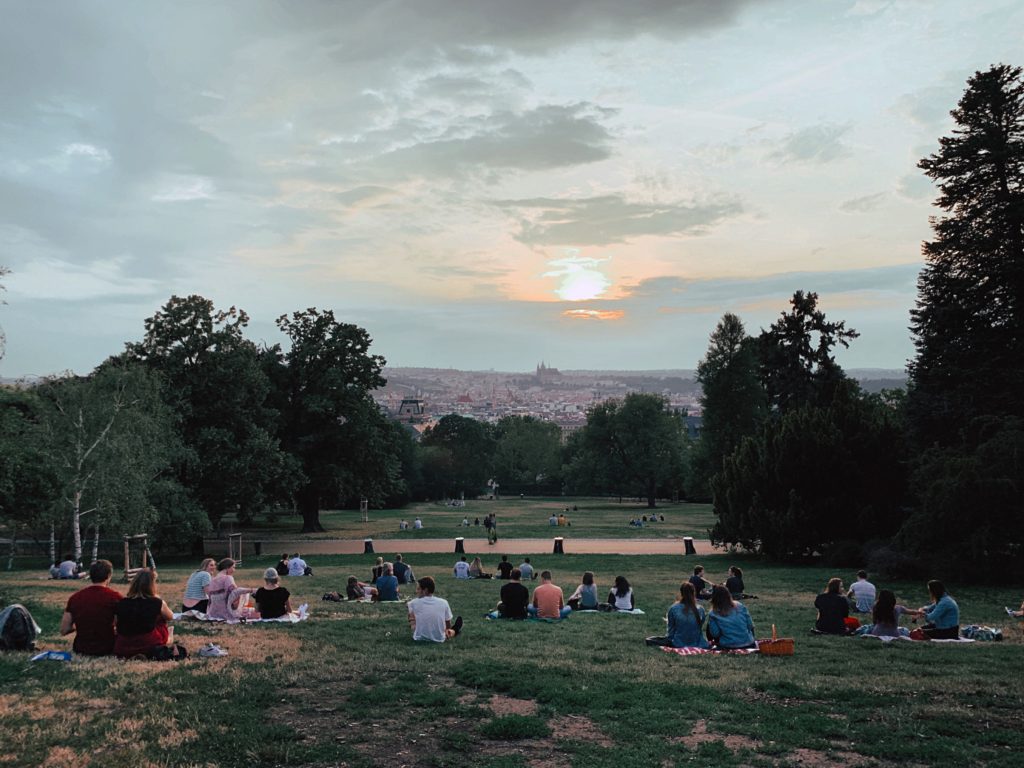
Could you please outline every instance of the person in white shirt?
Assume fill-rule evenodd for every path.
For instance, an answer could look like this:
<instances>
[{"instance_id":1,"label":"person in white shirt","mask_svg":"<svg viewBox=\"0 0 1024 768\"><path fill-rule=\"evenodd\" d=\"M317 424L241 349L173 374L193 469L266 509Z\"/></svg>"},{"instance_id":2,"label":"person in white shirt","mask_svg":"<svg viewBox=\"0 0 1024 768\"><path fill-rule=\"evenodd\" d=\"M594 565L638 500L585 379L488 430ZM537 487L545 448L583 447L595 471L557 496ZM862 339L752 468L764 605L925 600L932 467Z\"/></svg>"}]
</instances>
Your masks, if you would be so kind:
<instances>
[{"instance_id":1,"label":"person in white shirt","mask_svg":"<svg viewBox=\"0 0 1024 768\"><path fill-rule=\"evenodd\" d=\"M453 574L456 579L470 579L470 567L465 555L462 555L460 561L456 562L453 568Z\"/></svg>"},{"instance_id":2,"label":"person in white shirt","mask_svg":"<svg viewBox=\"0 0 1024 768\"><path fill-rule=\"evenodd\" d=\"M441 643L448 639L452 639L460 633L463 622L461 616L453 618L449 603L445 599L435 596L435 581L430 577L424 577L417 581L417 597L408 603L408 618L414 641L428 641Z\"/></svg>"},{"instance_id":3,"label":"person in white shirt","mask_svg":"<svg viewBox=\"0 0 1024 768\"><path fill-rule=\"evenodd\" d=\"M419 530L423 528L423 524L420 518L418 517L414 519L413 527L415 530Z\"/></svg>"},{"instance_id":4,"label":"person in white shirt","mask_svg":"<svg viewBox=\"0 0 1024 768\"><path fill-rule=\"evenodd\" d=\"M866 571L862 570L857 573L857 581L852 584L847 596L851 600L853 609L858 612L865 613L871 613L876 599L876 588L872 583L867 580L867 575Z\"/></svg>"},{"instance_id":5,"label":"person in white shirt","mask_svg":"<svg viewBox=\"0 0 1024 768\"><path fill-rule=\"evenodd\" d=\"M305 561L301 558L299 553L296 552L288 562L288 576L299 576L312 575L312 571L308 567Z\"/></svg>"}]
</instances>

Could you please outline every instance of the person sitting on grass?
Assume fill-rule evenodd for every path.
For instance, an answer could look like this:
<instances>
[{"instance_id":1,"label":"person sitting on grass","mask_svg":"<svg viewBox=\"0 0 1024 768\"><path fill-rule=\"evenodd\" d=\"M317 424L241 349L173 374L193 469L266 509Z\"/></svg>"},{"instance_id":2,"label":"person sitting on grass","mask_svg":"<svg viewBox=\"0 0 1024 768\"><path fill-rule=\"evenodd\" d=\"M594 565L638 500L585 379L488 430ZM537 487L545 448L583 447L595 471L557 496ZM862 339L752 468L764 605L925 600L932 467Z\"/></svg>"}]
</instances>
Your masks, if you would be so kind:
<instances>
[{"instance_id":1,"label":"person sitting on grass","mask_svg":"<svg viewBox=\"0 0 1024 768\"><path fill-rule=\"evenodd\" d=\"M166 622L173 619L173 612L156 592L157 574L152 568L138 570L131 582L125 598L117 603L115 608L116 630L114 653L118 658L130 658L138 656L150 658L157 647L167 645L171 637Z\"/></svg>"},{"instance_id":2,"label":"person sitting on grass","mask_svg":"<svg viewBox=\"0 0 1024 768\"><path fill-rule=\"evenodd\" d=\"M375 582L383 573L384 569L384 562L383 557L377 556L375 564L371 569L371 582Z\"/></svg>"},{"instance_id":3,"label":"person sitting on grass","mask_svg":"<svg viewBox=\"0 0 1024 768\"><path fill-rule=\"evenodd\" d=\"M368 597L372 600L377 600L377 589L371 585L360 581L353 575L348 577L346 588L346 597L350 600L364 600Z\"/></svg>"},{"instance_id":4,"label":"person sitting on grass","mask_svg":"<svg viewBox=\"0 0 1024 768\"><path fill-rule=\"evenodd\" d=\"M562 589L552 583L552 575L550 571L545 570L540 573L541 583L534 589L532 605L528 607L528 613L532 616L545 619L560 619L568 616L572 609L564 604L563 593Z\"/></svg>"},{"instance_id":5,"label":"person sitting on grass","mask_svg":"<svg viewBox=\"0 0 1024 768\"><path fill-rule=\"evenodd\" d=\"M416 591L417 597L408 603L408 618L414 641L428 641L442 643L457 636L461 632L463 621L461 616L453 618L449 603L445 599L435 596L436 584L430 576L418 579Z\"/></svg>"},{"instance_id":6,"label":"person sitting on grass","mask_svg":"<svg viewBox=\"0 0 1024 768\"><path fill-rule=\"evenodd\" d=\"M415 582L415 577L411 568L404 562L402 554L396 554L393 566L394 575L398 580L400 584L410 584Z\"/></svg>"},{"instance_id":7,"label":"person sitting on grass","mask_svg":"<svg viewBox=\"0 0 1024 768\"><path fill-rule=\"evenodd\" d=\"M283 553L278 563L275 568L280 576L287 576L289 571L288 565L289 565L288 553Z\"/></svg>"},{"instance_id":8,"label":"person sitting on grass","mask_svg":"<svg viewBox=\"0 0 1024 768\"><path fill-rule=\"evenodd\" d=\"M383 571L381 576L376 580L375 585L377 592L376 600L381 602L390 601L398 601L401 599L399 589L399 584L397 579L393 574L393 565L386 561L383 565Z\"/></svg>"},{"instance_id":9,"label":"person sitting on grass","mask_svg":"<svg viewBox=\"0 0 1024 768\"><path fill-rule=\"evenodd\" d=\"M478 555L471 563L469 568L470 578L479 579L488 579L493 578L491 574L484 571L481 559Z\"/></svg>"},{"instance_id":10,"label":"person sitting on grass","mask_svg":"<svg viewBox=\"0 0 1024 768\"><path fill-rule=\"evenodd\" d=\"M890 590L884 589L879 591L877 598L872 608L872 625L861 632L874 636L883 637L890 637L909 636L910 631L899 626L899 619L901 615L914 612L901 605L897 604L895 594Z\"/></svg>"},{"instance_id":11,"label":"person sitting on grass","mask_svg":"<svg viewBox=\"0 0 1024 768\"><path fill-rule=\"evenodd\" d=\"M597 610L599 601L598 598L598 591L593 572L588 571L583 574L581 583L567 601L572 610Z\"/></svg>"},{"instance_id":12,"label":"person sitting on grass","mask_svg":"<svg viewBox=\"0 0 1024 768\"><path fill-rule=\"evenodd\" d=\"M756 647L753 624L749 613L744 605L733 600L727 588L723 586L714 586L711 597L711 611L708 618L707 633L708 637L717 649L740 649Z\"/></svg>"},{"instance_id":13,"label":"person sitting on grass","mask_svg":"<svg viewBox=\"0 0 1024 768\"><path fill-rule=\"evenodd\" d=\"M842 580L838 578L833 578L828 581L825 591L816 597L814 605L818 612L815 627L816 631L823 634L838 635L844 635L848 633L846 621L849 615L849 603L842 593Z\"/></svg>"},{"instance_id":14,"label":"person sitting on grass","mask_svg":"<svg viewBox=\"0 0 1024 768\"><path fill-rule=\"evenodd\" d=\"M689 582L693 585L698 599L709 599L714 583L707 581L704 577L705 568L701 565L696 565L693 570L693 575L689 578Z\"/></svg>"},{"instance_id":15,"label":"person sitting on grass","mask_svg":"<svg viewBox=\"0 0 1024 768\"><path fill-rule=\"evenodd\" d=\"M536 574L529 557L525 557L523 562L518 566L521 573L521 577L523 581L535 580Z\"/></svg>"},{"instance_id":16,"label":"person sitting on grass","mask_svg":"<svg viewBox=\"0 0 1024 768\"><path fill-rule=\"evenodd\" d=\"M497 565L498 574L497 578L506 580L510 578L513 568L512 564L508 561L508 555L502 555L501 560Z\"/></svg>"},{"instance_id":17,"label":"person sitting on grass","mask_svg":"<svg viewBox=\"0 0 1024 768\"><path fill-rule=\"evenodd\" d=\"M453 567L453 574L456 579L467 579L471 578L470 569L466 556L462 555L459 561L457 561Z\"/></svg>"},{"instance_id":18,"label":"person sitting on grass","mask_svg":"<svg viewBox=\"0 0 1024 768\"><path fill-rule=\"evenodd\" d=\"M69 553L65 555L62 561L57 566L51 566L50 575L51 579L70 580L79 579L82 575L81 570L77 562L73 559L73 555Z\"/></svg>"},{"instance_id":19,"label":"person sitting on grass","mask_svg":"<svg viewBox=\"0 0 1024 768\"><path fill-rule=\"evenodd\" d=\"M182 613L191 610L206 614L209 604L209 600L206 589L210 584L216 571L216 561L212 558L207 558L202 561L199 569L192 573L187 581L186 588L182 601Z\"/></svg>"},{"instance_id":20,"label":"person sitting on grass","mask_svg":"<svg viewBox=\"0 0 1024 768\"><path fill-rule=\"evenodd\" d=\"M233 577L236 567L236 562L230 558L225 558L217 564L218 572L206 589L209 597L209 603L207 614L209 618L228 620L238 618L241 613L240 609L241 597L252 592L251 588L241 588L236 585Z\"/></svg>"},{"instance_id":21,"label":"person sitting on grass","mask_svg":"<svg viewBox=\"0 0 1024 768\"><path fill-rule=\"evenodd\" d=\"M549 526L554 527L558 525L558 518L554 511L548 519Z\"/></svg>"},{"instance_id":22,"label":"person sitting on grass","mask_svg":"<svg viewBox=\"0 0 1024 768\"><path fill-rule=\"evenodd\" d=\"M729 575L725 582L725 586L729 591L734 600L738 600L742 598L745 593L745 588L742 570L736 566L732 566L728 569Z\"/></svg>"},{"instance_id":23,"label":"person sitting on grass","mask_svg":"<svg viewBox=\"0 0 1024 768\"><path fill-rule=\"evenodd\" d=\"M926 638L930 640L959 638L959 606L948 593L941 581L932 580L927 583L928 590L933 602L914 612L916 616L924 616L929 620L922 628Z\"/></svg>"},{"instance_id":24,"label":"person sitting on grass","mask_svg":"<svg viewBox=\"0 0 1024 768\"><path fill-rule=\"evenodd\" d=\"M289 561L288 566L288 575L292 577L299 576L313 576L313 571L301 557L300 553L296 552Z\"/></svg>"},{"instance_id":25,"label":"person sitting on grass","mask_svg":"<svg viewBox=\"0 0 1024 768\"><path fill-rule=\"evenodd\" d=\"M259 618L266 619L278 618L290 614L293 610L290 601L290 594L288 590L279 584L279 576L275 568L266 568L264 575L265 585L256 590L254 597Z\"/></svg>"},{"instance_id":26,"label":"person sitting on grass","mask_svg":"<svg viewBox=\"0 0 1024 768\"><path fill-rule=\"evenodd\" d=\"M510 573L510 581L500 589L500 599L495 611L488 614L488 618L495 619L501 618L519 620L526 619L528 615L528 608L530 601L529 589L521 583L521 572L514 567Z\"/></svg>"},{"instance_id":27,"label":"person sitting on grass","mask_svg":"<svg viewBox=\"0 0 1024 768\"><path fill-rule=\"evenodd\" d=\"M697 603L695 589L691 583L683 582L680 586L680 598L669 609L667 615L667 635L663 637L647 637L645 643L650 646L668 646L678 648L688 647L709 648L708 642L702 631L705 618L705 610Z\"/></svg>"},{"instance_id":28,"label":"person sitting on grass","mask_svg":"<svg viewBox=\"0 0 1024 768\"><path fill-rule=\"evenodd\" d=\"M861 613L871 613L876 600L876 588L868 579L866 571L860 570L857 574L857 581L852 585L847 595L852 604L851 606L854 611Z\"/></svg>"},{"instance_id":29,"label":"person sitting on grass","mask_svg":"<svg viewBox=\"0 0 1024 768\"><path fill-rule=\"evenodd\" d=\"M1023 601L1019 610L1014 611L1008 608L1006 608L1007 613L1012 617L1019 618L1024 618L1024 603Z\"/></svg>"},{"instance_id":30,"label":"person sitting on grass","mask_svg":"<svg viewBox=\"0 0 1024 768\"><path fill-rule=\"evenodd\" d=\"M624 576L616 576L614 586L608 594L608 604L615 610L626 611L630 611L634 610L634 596L633 591L629 582Z\"/></svg>"},{"instance_id":31,"label":"person sitting on grass","mask_svg":"<svg viewBox=\"0 0 1024 768\"><path fill-rule=\"evenodd\" d=\"M124 598L120 593L109 588L114 566L107 560L98 560L90 566L89 573L91 585L75 592L68 600L61 620L60 635L76 634L73 644L73 651L79 654L95 656L109 655L113 653L115 641L114 623L116 605Z\"/></svg>"}]
</instances>

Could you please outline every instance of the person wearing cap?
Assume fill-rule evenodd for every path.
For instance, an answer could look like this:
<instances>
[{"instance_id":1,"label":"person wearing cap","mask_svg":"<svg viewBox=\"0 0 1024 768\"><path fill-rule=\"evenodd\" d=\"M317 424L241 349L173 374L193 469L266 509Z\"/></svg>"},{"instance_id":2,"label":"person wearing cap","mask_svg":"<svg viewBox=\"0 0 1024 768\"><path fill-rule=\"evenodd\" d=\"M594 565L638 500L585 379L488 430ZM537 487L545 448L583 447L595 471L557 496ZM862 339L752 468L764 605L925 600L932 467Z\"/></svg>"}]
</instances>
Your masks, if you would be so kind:
<instances>
[{"instance_id":1,"label":"person wearing cap","mask_svg":"<svg viewBox=\"0 0 1024 768\"><path fill-rule=\"evenodd\" d=\"M292 612L290 601L290 592L284 587L279 585L279 574L275 568L267 568L264 574L265 585L256 590L254 597L260 618L267 619L278 618Z\"/></svg>"},{"instance_id":2,"label":"person wearing cap","mask_svg":"<svg viewBox=\"0 0 1024 768\"><path fill-rule=\"evenodd\" d=\"M210 601L207 613L208 618L227 620L233 620L238 618L239 614L235 607L241 596L250 594L253 590L249 588L239 588L234 581L233 575L235 571L236 561L230 558L225 558L217 564L218 574L213 579L206 589Z\"/></svg>"}]
</instances>

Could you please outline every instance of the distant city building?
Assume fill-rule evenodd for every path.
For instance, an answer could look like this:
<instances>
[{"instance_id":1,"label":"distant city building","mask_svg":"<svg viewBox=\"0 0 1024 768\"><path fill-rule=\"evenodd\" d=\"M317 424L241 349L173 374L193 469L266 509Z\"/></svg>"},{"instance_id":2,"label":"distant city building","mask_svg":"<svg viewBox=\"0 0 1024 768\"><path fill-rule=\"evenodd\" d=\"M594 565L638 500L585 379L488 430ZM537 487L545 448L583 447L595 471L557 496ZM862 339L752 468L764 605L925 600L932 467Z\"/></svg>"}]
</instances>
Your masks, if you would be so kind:
<instances>
[{"instance_id":1,"label":"distant city building","mask_svg":"<svg viewBox=\"0 0 1024 768\"><path fill-rule=\"evenodd\" d=\"M536 368L535 377L539 382L543 383L555 380L561 378L561 372L556 368L546 366L545 362L543 360Z\"/></svg>"}]
</instances>

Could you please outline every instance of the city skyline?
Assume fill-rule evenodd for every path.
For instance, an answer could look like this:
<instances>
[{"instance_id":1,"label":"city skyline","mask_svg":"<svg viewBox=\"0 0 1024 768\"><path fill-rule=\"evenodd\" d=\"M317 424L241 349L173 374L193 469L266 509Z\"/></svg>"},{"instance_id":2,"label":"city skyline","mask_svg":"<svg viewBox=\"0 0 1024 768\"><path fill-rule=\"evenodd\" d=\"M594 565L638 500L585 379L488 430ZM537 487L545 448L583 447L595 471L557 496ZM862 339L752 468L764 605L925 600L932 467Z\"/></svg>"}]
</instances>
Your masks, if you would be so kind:
<instances>
[{"instance_id":1,"label":"city skyline","mask_svg":"<svg viewBox=\"0 0 1024 768\"><path fill-rule=\"evenodd\" d=\"M173 295L202 294L221 307L240 306L252 317L247 335L257 342L284 342L272 323L278 315L316 305L367 329L390 366L527 371L540 361L576 370L694 369L722 313L738 313L752 334L773 322L796 289L817 291L823 311L862 333L837 359L848 368L901 369L914 352L907 326L936 190L915 163L937 149L968 76L997 62L1024 64L1024 6L1006 0L975 3L861 0L822 2L454 2L178 4L166 7L113 2L53 6L0 1L7 22L0 31L0 100L0 264L9 268L0 320L8 338L2 378L88 370L143 334L143 321Z\"/></svg>"}]
</instances>

